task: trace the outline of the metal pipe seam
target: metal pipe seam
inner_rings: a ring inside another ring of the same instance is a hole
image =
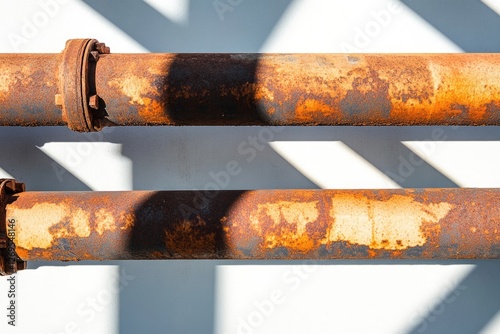
[[[65,124],[76,131],[95,131],[104,126],[185,125],[440,125],[500,125],[500,54],[207,54],[108,54],[110,49],[92,39],[69,40],[62,54],[0,55],[0,71],[2,78],[0,85],[0,125],[44,126]]]
[[[500,259],[500,189],[398,189],[394,190],[270,190],[202,192],[190,191],[72,192],[24,192],[12,195],[6,207],[5,218],[14,223],[17,254],[25,260],[59,260],[63,261],[144,259],[253,259],[280,260],[307,259],[320,260],[335,259]]]

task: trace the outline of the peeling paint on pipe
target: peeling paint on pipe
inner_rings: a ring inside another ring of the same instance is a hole
[[[500,125],[500,54],[219,54],[107,54],[108,48],[94,58],[81,56],[81,52],[90,52],[95,45],[104,45],[94,40],[70,40],[63,54],[0,54],[0,125],[14,125],[31,126],[68,124],[68,118],[78,120],[81,115],[63,114],[61,104],[70,95],[61,91],[75,85],[65,83],[70,79],[78,81],[78,74],[65,72],[81,69],[78,64],[66,65],[72,57],[72,49],[90,64],[82,80],[82,101],[73,101],[75,106],[84,106],[87,121],[95,122],[87,127],[69,126],[78,131],[95,131],[104,126],[153,125]],[[87,47],[79,46],[80,41],[87,43]]]
[[[24,260],[60,260],[67,261],[90,260],[153,259],[425,259],[487,259],[500,258],[500,189],[443,189],[409,190],[272,190],[203,192],[187,191],[81,192],[25,192],[13,195],[6,207],[6,218],[15,222],[17,254]]]

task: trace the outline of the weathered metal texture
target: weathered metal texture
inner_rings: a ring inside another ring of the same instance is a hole
[[[13,196],[6,209],[6,218],[15,221],[17,253],[25,260],[70,260],[149,259],[441,259],[500,258],[500,189],[434,189],[429,190],[273,190],[200,192],[191,191],[79,192],[25,192]]]
[[[15,227],[13,223],[6,218],[5,206],[13,194],[19,193],[25,191],[25,187],[23,183],[17,182],[12,179],[0,179],[0,275],[9,275],[26,268],[26,261],[20,259],[16,252],[15,242],[16,240]]]
[[[92,110],[89,106],[90,95],[95,95],[95,83],[89,81],[90,73],[94,79],[95,65],[98,57],[92,58],[90,53],[97,41],[92,39],[74,39],[68,41],[64,50],[60,73],[61,94],[56,96],[56,104],[60,104],[63,111],[63,116],[66,120],[69,128],[75,131],[84,132],[89,132],[94,131]]]
[[[96,73],[97,86],[106,105],[107,114],[112,122],[122,125],[416,125],[500,125],[500,54],[448,54],[438,55],[422,54],[408,55],[386,54],[380,55],[288,54],[114,54],[103,56]]]
[[[370,55],[324,54],[93,54],[90,47],[70,47],[85,40],[71,40],[62,54],[28,55],[0,55],[0,125],[68,125],[77,131],[93,131],[108,125],[500,125],[500,54],[374,54]]]
[[[55,104],[55,97],[59,90],[59,67],[61,63],[61,55],[55,54],[0,54],[0,126],[35,126],[66,125],[61,109]]]

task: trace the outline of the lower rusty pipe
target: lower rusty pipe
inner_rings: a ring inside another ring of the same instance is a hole
[[[60,260],[64,261],[142,259],[414,259],[486,259],[500,258],[500,189],[441,189],[409,190],[266,190],[244,191],[142,191],[120,192],[20,192],[9,195],[5,207],[5,218],[16,246],[17,256],[24,260]]]
[[[0,54],[0,125],[38,126],[43,125],[67,125],[75,131],[97,131],[104,126],[151,125],[500,125],[500,54],[206,54],[110,54],[109,48],[93,39],[69,40],[62,54]]]

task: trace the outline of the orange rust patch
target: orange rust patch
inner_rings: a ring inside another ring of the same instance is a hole
[[[150,124],[168,124],[172,122],[165,113],[165,106],[158,97],[160,96],[159,92],[147,77],[129,76],[127,77],[111,81],[107,84],[112,88],[118,88],[123,94],[129,98],[129,104],[138,105],[138,112],[142,119],[146,120]],[[175,97],[178,98],[181,96],[188,97],[190,96],[190,87],[186,86],[178,90]]]
[[[155,124],[167,124],[172,123],[168,116],[165,115],[164,111],[165,107],[162,103],[156,100],[149,98],[145,97],[142,99],[144,103],[139,109],[139,113],[142,118],[147,119],[148,123]]]
[[[126,213],[128,214],[122,213],[120,216],[120,222],[122,222],[121,226],[120,227],[121,230],[126,230],[133,227],[135,222],[136,218],[135,214]]]
[[[95,229],[99,235],[103,235],[105,231],[115,231],[117,227],[116,228],[115,220],[113,214],[114,213],[109,212],[105,209],[101,209],[95,213],[96,225]]]
[[[264,239],[265,247],[270,249],[279,245],[305,251],[311,248],[315,241],[307,234],[307,224],[314,222],[319,218],[318,201],[300,203],[289,201],[280,201],[275,203],[259,204],[256,210],[250,213],[250,224]]]
[[[311,98],[307,98],[298,102],[295,110],[296,116],[298,120],[306,122],[313,122],[318,116],[319,113],[326,117],[330,117],[333,119],[336,115],[339,120],[341,116],[341,114],[337,109],[330,105],[320,100]]]
[[[255,91],[254,95],[256,100],[259,100],[264,99],[269,101],[272,102],[274,101],[274,96],[273,92],[269,90],[266,86],[260,85],[255,85],[255,84],[251,86],[254,86]]]
[[[407,196],[395,195],[385,201],[370,199],[364,196],[355,196],[351,194],[338,194],[332,197],[330,215],[333,221],[326,236],[320,243],[325,244],[340,241],[346,241],[353,244],[364,245],[374,249],[401,250],[417,246],[422,246],[427,242],[426,235],[421,231],[426,224],[438,224],[448,213],[452,209],[453,205],[444,202],[437,204],[425,204],[418,202]]]

